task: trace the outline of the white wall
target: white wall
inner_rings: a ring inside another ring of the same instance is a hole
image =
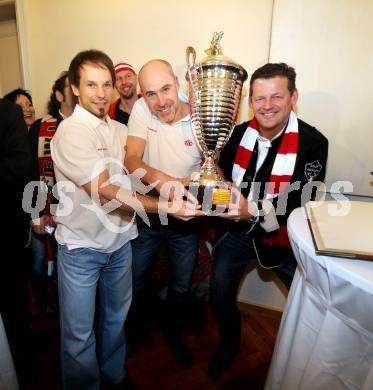
[[[67,0],[61,1],[39,0],[17,0],[17,5],[23,8],[27,51],[30,78],[27,87],[31,89],[37,111],[41,115],[49,94],[51,85],[61,71],[68,68],[70,61],[77,52],[85,49],[96,48],[105,51],[115,62],[123,59],[138,68],[147,61],[153,58],[164,58],[171,62],[179,76],[183,81],[186,69],[185,49],[190,45],[196,49],[199,59],[205,56],[203,50],[208,48],[214,31],[224,31],[222,42],[224,54],[232,58],[246,68],[249,74],[257,67],[267,61],[268,57],[270,28],[272,8],[272,0],[236,0],[229,2],[222,0],[190,0],[185,3],[169,0],[152,1],[144,0],[105,0]]]
[[[330,142],[329,162],[327,172],[327,187],[337,180],[349,180],[354,184],[354,194],[373,195],[372,177],[369,172],[373,170],[373,52],[372,48],[373,24],[373,0],[275,0],[270,57],[270,62],[283,61],[293,65],[298,73],[297,82],[300,94],[299,105],[299,116],[321,130],[328,138]]]
[[[278,311],[282,311],[285,306],[287,297],[287,289],[272,270],[266,270],[257,265],[256,261],[252,261],[249,265],[246,271],[246,275],[241,282],[241,284],[238,296],[238,301],[244,303],[261,307],[262,308]]]

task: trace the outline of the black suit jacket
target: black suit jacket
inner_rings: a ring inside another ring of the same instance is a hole
[[[328,151],[328,140],[316,129],[298,118],[298,126],[299,136],[298,151],[293,175],[290,184],[296,185],[299,189],[280,195],[272,201],[275,208],[278,222],[280,226],[286,226],[287,220],[291,212],[313,198],[317,188],[317,183],[324,181],[325,176]],[[252,234],[254,241],[261,263],[267,266],[276,266],[288,261],[295,261],[291,251],[289,247],[270,246],[263,244],[263,239],[272,237],[275,233],[266,233],[258,223]],[[249,122],[245,122],[235,127],[229,140],[222,152],[219,160],[219,164],[227,180],[232,181],[232,169],[239,144],[248,126]],[[263,199],[264,193],[264,185],[269,181],[274,161],[280,141],[280,139],[273,141],[271,150],[262,166],[255,176],[255,182],[260,182],[262,191],[259,199]],[[251,226],[247,222],[235,223],[223,221],[225,222],[218,222],[220,233],[218,236],[229,230],[233,231],[242,230],[249,230]],[[312,191],[308,192],[312,186]]]
[[[29,223],[28,215],[22,210],[22,198],[24,187],[29,176],[30,160],[30,153],[27,135],[27,127],[24,120],[21,108],[17,105],[11,102],[0,99],[0,179],[1,183],[0,200],[0,205],[2,212],[2,222],[6,231],[2,236],[6,245],[10,245],[9,241],[10,237],[14,240],[18,239],[24,243]]]

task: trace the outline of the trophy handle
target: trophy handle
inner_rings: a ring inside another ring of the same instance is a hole
[[[192,82],[191,72],[191,68],[195,65],[196,56],[196,52],[194,48],[190,46],[188,46],[186,50],[186,60],[188,69],[187,70],[189,80],[189,84],[192,89],[193,89],[193,93],[195,94],[194,86]],[[190,56],[192,56],[192,65],[190,62]]]
[[[193,47],[189,46],[188,46],[186,50],[186,60],[188,67],[188,72],[190,72],[190,68],[195,65],[196,53],[195,49]],[[193,63],[191,65],[190,62],[190,55],[192,55],[193,59]]]

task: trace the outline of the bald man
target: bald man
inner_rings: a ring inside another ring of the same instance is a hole
[[[200,155],[192,133],[189,106],[185,99],[181,101],[179,93],[179,83],[170,64],[163,60],[152,60],[145,64],[139,72],[139,84],[144,97],[135,102],[128,124],[129,130],[125,163],[129,171],[133,172],[140,168],[144,169],[145,173],[141,180],[146,184],[153,184],[159,193],[169,181],[176,181],[184,185],[188,182],[191,174],[200,170]],[[152,215],[150,226],[138,219],[139,236],[133,243],[133,303],[128,328],[129,334],[134,328],[138,332],[140,324],[144,324],[145,314],[147,310],[146,303],[150,302],[147,292],[149,285],[152,265],[163,243],[166,247],[168,255],[169,279],[167,298],[164,313],[162,313],[163,334],[178,361],[186,367],[193,364],[193,356],[181,335],[183,307],[190,290],[193,271],[197,261],[199,241],[197,219],[186,222],[169,217],[167,225],[162,223],[158,215]]]

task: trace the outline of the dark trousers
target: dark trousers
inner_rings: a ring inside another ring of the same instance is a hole
[[[10,242],[4,242],[3,248],[12,248],[4,250],[1,257],[0,274],[0,310],[11,353],[20,383],[24,384],[24,378],[27,374],[28,367],[30,358],[29,354],[31,337],[30,330],[30,321],[28,307],[28,258],[28,251],[21,246],[23,242],[18,245],[10,246]]]
[[[168,270],[169,278],[167,296],[165,306],[160,314],[163,329],[169,334],[174,333],[179,334],[182,323],[183,308],[189,294],[192,281],[193,272],[198,258],[199,236],[197,232],[189,230],[177,229],[171,226],[164,226],[153,228],[138,225],[139,237],[132,242],[133,258],[132,269],[133,267],[133,299],[126,328],[128,333],[142,332],[141,326],[146,322],[146,314],[149,310],[149,303],[153,301],[148,295],[148,290],[150,283],[152,267],[156,259],[162,244],[166,247],[168,259]]]
[[[256,258],[256,254],[252,242],[251,236],[242,231],[240,232],[229,232],[220,242],[215,249],[215,258],[211,278],[211,302],[214,314],[218,323],[220,335],[220,343],[226,349],[232,351],[238,351],[240,343],[241,325],[240,314],[237,303],[237,297],[238,289],[243,272],[250,261]],[[289,289],[295,270],[295,265],[290,262],[282,266],[273,269]]]

